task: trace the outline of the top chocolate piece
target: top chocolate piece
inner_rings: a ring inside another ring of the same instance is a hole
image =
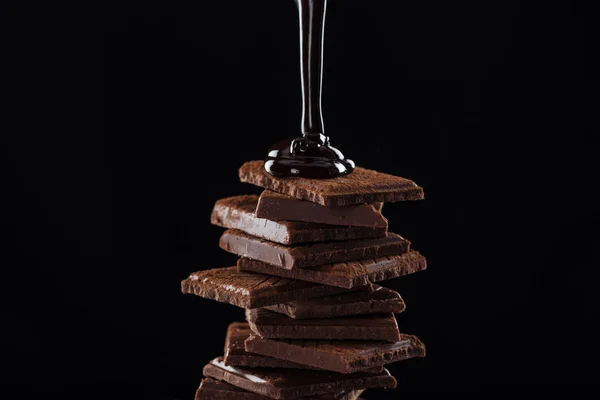
[[[264,161],[256,160],[244,163],[239,170],[239,177],[241,182],[249,183],[297,198],[314,202],[324,206],[342,206],[365,203],[389,202],[424,199],[423,190],[412,181],[404,178],[358,167],[351,174],[330,179],[311,179],[299,177],[291,177],[279,178],[271,175],[264,170]]]

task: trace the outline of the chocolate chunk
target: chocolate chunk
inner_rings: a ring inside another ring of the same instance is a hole
[[[269,400],[270,398],[253,393],[237,387],[228,383],[210,378],[204,378],[201,382],[199,387],[195,395],[195,400]]]
[[[377,228],[338,226],[312,223],[285,221],[274,221],[257,217],[255,211],[258,201],[258,195],[242,195],[218,200],[215,204],[211,216],[212,224],[228,228],[238,229],[248,234],[268,240],[286,245],[301,243],[348,240],[375,237],[385,237],[387,231],[386,227]]]
[[[317,366],[324,369],[341,373],[351,373],[370,366],[391,363],[415,357],[425,357],[425,346],[416,336],[401,334],[400,340],[395,343],[372,341],[362,341],[348,340],[344,341],[268,339],[252,334],[245,342],[246,350],[252,352],[311,366]]]
[[[229,366],[241,367],[282,368],[311,369],[321,369],[315,367],[307,366],[275,358],[252,353],[246,351],[244,341],[253,333],[250,328],[248,322],[235,322],[230,324],[227,331],[227,335],[225,343],[225,352],[224,363]],[[383,371],[383,366],[376,366],[363,370],[366,372],[379,373]]]
[[[400,339],[400,335],[395,317],[392,313],[338,317],[334,318],[323,318],[299,320],[264,309],[246,310],[246,318],[253,332],[264,338],[290,339],[355,340],[376,340],[396,342]]]
[[[405,309],[405,304],[399,293],[390,289],[375,285],[373,292],[362,291],[358,291],[304,300],[295,300],[285,303],[265,307],[266,309],[283,314],[295,319],[326,318],[353,315],[359,315],[381,313],[402,313]]]
[[[396,387],[396,381],[387,370],[377,374],[362,372],[350,374],[342,374],[326,371],[287,369],[246,368],[226,366],[221,358],[216,358],[204,367],[203,372],[206,377],[225,381],[230,384],[261,395],[276,399],[294,399],[300,397],[331,393],[346,392],[371,388],[392,388]]]
[[[267,173],[263,167],[264,161],[257,160],[247,162],[239,168],[239,177],[241,181],[301,199],[311,201],[327,207],[342,206],[365,203],[388,202],[423,199],[423,190],[412,181],[404,178],[383,173],[358,167],[351,174],[331,179],[312,179],[297,177],[278,178]]]
[[[416,251],[411,251],[405,254],[347,262],[292,269],[286,269],[259,261],[246,258],[239,259],[237,264],[240,271],[250,271],[300,280],[314,282],[346,288],[360,287],[371,282],[377,282],[390,279],[424,270],[427,266],[426,259]]]
[[[204,378],[195,394],[195,400],[269,400],[270,398],[251,392],[225,382],[209,378]],[[356,390],[356,391],[332,393],[303,397],[302,400],[359,400],[359,397],[363,390]]]
[[[264,240],[234,229],[227,229],[220,238],[220,247],[227,251],[245,257],[257,260],[286,269],[302,268],[331,263],[401,254],[409,251],[411,243],[397,234],[389,233],[386,237],[380,238],[359,239],[347,241],[326,242],[300,245],[292,247]]]
[[[230,324],[227,330],[227,334],[225,344],[225,349],[224,363],[229,366],[255,367],[270,368],[288,368],[311,369],[315,369],[314,367],[306,366],[291,362],[247,352],[245,349],[244,341],[252,334],[252,332],[247,322],[235,322]]]
[[[324,296],[337,293],[345,292],[346,289],[314,283],[258,274],[254,273],[238,271],[236,266],[199,271],[191,274],[188,278],[181,282],[181,289],[183,293],[194,294],[198,296],[211,299],[245,308],[254,308],[277,304],[297,299],[305,299]]]
[[[358,226],[387,229],[388,225],[387,219],[371,204],[360,204],[337,207],[326,207],[313,202],[298,199],[293,197],[268,190],[264,190],[259,198],[255,213],[257,217],[264,218],[270,220],[283,220],[319,223],[337,225]]]

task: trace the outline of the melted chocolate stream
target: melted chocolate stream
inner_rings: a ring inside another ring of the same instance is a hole
[[[278,142],[269,149],[265,166],[266,171],[275,176],[299,176],[309,178],[332,178],[351,173],[355,166],[353,161],[345,158],[339,150],[329,145],[329,139],[324,133],[323,122],[321,108],[322,74],[323,65],[322,61],[324,28],[327,0],[295,0],[299,10],[301,75],[303,107],[301,129],[302,136]]]

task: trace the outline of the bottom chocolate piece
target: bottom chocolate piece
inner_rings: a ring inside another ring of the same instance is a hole
[[[248,352],[245,349],[245,340],[253,333],[247,322],[233,322],[228,326],[224,352],[225,350],[224,363],[229,366],[240,367],[279,368],[314,369],[322,369],[320,368],[303,365],[292,362]],[[379,373],[383,371],[383,366],[376,366],[364,370],[364,372]]]
[[[215,359],[205,366],[203,372],[206,377],[222,380],[237,387],[274,399],[294,399],[298,397],[303,397],[376,388],[396,388],[396,381],[385,368],[382,373],[376,374],[361,372],[350,374],[341,374],[323,371],[284,369],[238,368],[227,366],[223,363],[223,359],[220,357]]]
[[[345,374],[350,373],[376,365],[380,365],[399,361],[415,357],[424,357],[426,352],[424,344],[414,335],[401,334],[400,340],[395,343],[390,343],[374,341],[360,341],[352,340],[342,341],[320,340],[301,340],[267,339],[252,334],[244,343],[247,351],[320,368]]]
[[[396,342],[400,339],[400,335],[395,317],[393,313],[349,316],[331,318],[320,318],[299,320],[264,309],[251,309],[246,311],[246,318],[252,331],[264,338],[338,340],[378,340],[392,342]]]
[[[196,392],[195,400],[268,400],[271,398],[250,392],[228,383],[210,378],[206,378],[201,381],[200,386]],[[364,390],[358,390],[354,391],[333,393],[311,396],[301,398],[304,400],[360,400],[359,397]]]

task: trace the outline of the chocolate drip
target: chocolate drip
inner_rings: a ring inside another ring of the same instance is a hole
[[[278,142],[269,149],[264,168],[271,174],[277,176],[299,176],[309,178],[331,178],[347,174],[353,171],[355,165],[353,161],[345,158],[341,152],[330,145],[329,137],[324,134],[324,130],[321,107],[322,75],[323,65],[322,61],[324,28],[327,0],[295,0],[299,10],[300,42],[301,76],[303,106],[301,128],[302,136]]]

